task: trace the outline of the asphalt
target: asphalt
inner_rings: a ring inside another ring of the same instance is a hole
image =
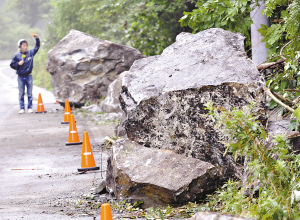
[[[26,219],[30,220],[39,219],[94,219],[99,217],[100,209],[90,210],[88,213],[81,210],[77,211],[78,204],[76,202],[80,196],[90,191],[90,189],[96,187],[105,176],[105,172],[96,171],[92,171],[81,174],[77,170],[81,165],[81,161],[82,145],[66,146],[65,143],[68,139],[68,125],[61,125],[64,113],[63,108],[58,104],[54,104],[55,99],[52,93],[41,88],[33,87],[34,99],[34,103],[33,107],[36,111],[38,93],[42,94],[43,102],[47,113],[40,114],[32,113],[18,114],[19,108],[18,99],[17,78],[14,73],[9,67],[9,61],[0,61],[0,174],[1,181],[0,188],[0,219]],[[88,131],[92,146],[95,160],[97,166],[101,166],[101,161],[105,161],[109,155],[101,152],[100,144],[105,136],[112,136],[114,125],[96,125],[79,115],[75,115],[77,128],[81,141],[83,131]]]

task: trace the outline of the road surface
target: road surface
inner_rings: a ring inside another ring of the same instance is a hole
[[[0,219],[26,219],[30,220],[37,219],[94,219],[94,216],[99,216],[100,210],[95,210],[89,215],[76,211],[76,206],[74,202],[83,194],[88,192],[91,188],[96,187],[101,180],[101,172],[97,171],[80,174],[77,171],[81,164],[81,145],[75,146],[65,146],[68,136],[68,125],[61,125],[60,123],[63,119],[63,108],[56,104],[54,104],[55,100],[51,92],[45,90],[37,87],[33,88],[34,101],[33,110],[36,110],[36,102],[39,93],[41,93],[45,108],[49,112],[44,114],[18,114],[19,108],[18,100],[17,77],[14,77],[15,73],[9,67],[9,61],[0,61],[0,161],[0,176],[1,180],[0,195]],[[105,136],[109,136],[113,135],[113,125],[107,126],[97,126],[87,122],[85,118],[75,115],[78,132],[82,141],[82,131],[88,131],[92,144],[96,165],[99,166],[101,154],[99,148],[96,143],[102,140]],[[56,109],[60,111],[52,111]],[[107,154],[102,157],[107,157]]]

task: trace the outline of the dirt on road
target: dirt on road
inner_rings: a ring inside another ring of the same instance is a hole
[[[100,215],[100,208],[96,209],[79,209],[81,197],[99,184],[105,177],[105,172],[97,171],[91,171],[81,174],[76,170],[81,166],[82,145],[68,146],[65,145],[68,139],[68,125],[62,125],[64,111],[62,107],[57,104],[51,103],[44,103],[45,108],[48,112],[44,114],[18,114],[19,109],[17,104],[12,104],[5,108],[0,117],[0,176],[1,180],[0,201],[0,219],[93,219]],[[105,136],[112,136],[115,123],[105,123],[101,125],[97,125],[81,115],[75,114],[76,123],[81,141],[83,131],[88,131],[97,167],[101,165],[101,156],[103,161],[103,170],[105,170],[106,160],[109,154],[105,153],[101,153],[101,145]]]

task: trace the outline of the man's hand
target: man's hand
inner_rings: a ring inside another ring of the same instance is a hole
[[[24,64],[24,59],[22,59],[19,63],[18,61],[18,65],[20,65],[20,66]]]
[[[36,39],[40,39],[39,38],[37,34],[35,34],[32,36]]]

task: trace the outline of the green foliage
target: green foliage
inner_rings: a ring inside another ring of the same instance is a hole
[[[280,40],[284,40],[289,41],[294,40],[290,48],[299,48],[300,39],[299,38],[300,28],[298,24],[300,17],[300,1],[298,0],[286,1],[288,0],[267,0],[266,3],[266,8],[264,12],[267,16],[275,19],[271,22],[274,24],[270,27],[264,27],[264,29],[267,29],[267,33],[270,32],[268,35],[263,32],[267,39],[265,40],[268,44],[267,47],[271,49],[269,53],[274,53],[276,50],[274,43],[278,41],[280,36]]]
[[[268,53],[270,57],[274,57],[278,55],[280,51],[284,44],[291,41],[291,44],[284,49],[284,54],[288,54],[287,57],[295,57],[294,51],[299,51],[300,47],[300,37],[299,39],[300,31],[299,21],[300,19],[300,0],[287,1],[287,0],[270,0],[266,2],[266,8],[263,12],[269,17],[271,18],[272,24],[270,27],[263,25],[259,31],[264,38],[263,42],[266,42],[266,47],[269,48]]]
[[[49,13],[50,8],[51,8],[48,0],[9,0],[7,3],[7,11],[9,10],[16,11],[19,15],[18,19],[20,23],[24,23],[28,24],[31,28],[36,27],[37,23],[38,23],[43,19],[45,15]]]
[[[290,122],[287,127],[288,130],[295,131],[299,131],[300,129],[300,108],[296,108],[298,109],[295,109],[294,115],[296,119],[290,121]]]
[[[134,201],[133,208],[137,208],[138,207],[144,203],[144,201],[136,201],[135,203]]]
[[[46,49],[42,46],[41,46],[37,54],[35,55],[34,60],[34,67],[32,73],[33,77],[33,81],[34,85],[45,88],[48,90],[52,91],[52,78],[50,74],[46,71],[47,53]]]
[[[34,39],[30,37],[30,32],[35,32],[38,34],[42,33],[39,29],[35,28],[30,28],[29,25],[23,22],[19,22],[19,14],[17,14],[17,12],[10,11],[10,12],[5,10],[5,5],[6,1],[5,0],[1,0],[0,3],[1,7],[0,8],[0,21],[1,19],[0,26],[1,33],[0,38],[0,59],[11,59],[16,51],[18,50],[18,48],[17,44],[18,40],[22,38],[27,40],[29,44],[29,49],[31,45],[33,46],[35,45],[35,41]]]
[[[295,116],[297,120],[300,120],[300,108],[297,108],[294,113]]]
[[[210,197],[206,206],[207,210],[214,211],[230,212],[231,213],[261,219],[296,219],[300,218],[300,204],[298,200],[295,196],[299,190],[299,173],[300,155],[297,155],[290,151],[289,141],[282,135],[276,136],[274,140],[274,146],[267,149],[263,143],[266,138],[266,134],[263,128],[262,129],[251,113],[251,106],[245,109],[218,112],[211,103],[206,106],[213,118],[216,122],[216,126],[221,128],[227,139],[227,150],[235,155],[239,155],[247,158],[250,176],[249,183],[259,182],[259,190],[256,197],[246,197],[245,192],[246,188],[239,182],[228,181],[216,194]]]
[[[178,22],[184,10],[188,10],[191,4],[183,1],[175,0],[146,0],[142,1],[134,0],[119,0],[113,1],[105,0],[101,1],[89,0],[72,1],[68,0],[52,0],[51,4],[53,8],[50,19],[51,21],[47,29],[47,40],[48,48],[52,47],[72,29],[75,29],[92,35],[101,39],[132,46],[140,50],[146,55],[151,55],[160,54],[163,49],[175,41],[176,35],[188,28],[182,28]]]
[[[147,209],[146,208],[147,214],[145,216],[146,219],[160,219],[162,220],[171,216],[174,216],[174,210],[169,206],[168,206],[165,208],[158,207],[155,209],[152,207],[151,207]]]
[[[139,49],[146,55],[156,55],[161,53],[166,47],[175,42],[176,36],[183,31],[190,31],[190,29],[181,27],[178,21],[182,15],[185,10],[190,10],[194,5],[184,1],[175,0],[146,0],[139,3],[140,10],[130,16],[132,21],[131,25],[128,31],[129,44],[135,48]]]
[[[243,34],[246,38],[246,46],[249,48],[251,45],[250,36],[250,32],[249,30],[252,23],[252,18],[251,20],[250,15],[252,0],[217,0],[219,1],[211,0],[197,0],[196,4],[196,8],[191,12],[184,12],[184,16],[179,21],[182,26],[188,26],[193,29],[193,34],[210,28],[216,28],[216,27],[231,31],[235,33],[238,32]]]
[[[269,27],[263,25],[259,30],[262,36],[264,36],[263,42],[266,42],[266,47],[269,48],[268,53],[269,57],[272,61],[276,61],[283,57],[280,56],[280,50],[286,59],[284,69],[278,71],[268,77],[267,85],[272,90],[284,96],[293,100],[299,93],[287,91],[285,89],[294,89],[298,88],[300,81],[300,70],[299,66],[300,52],[300,28],[299,24],[300,16],[300,1],[298,0],[289,1],[285,0],[270,0],[266,2],[266,8],[264,12],[271,20],[273,24]],[[273,103],[271,107],[277,106],[277,104]]]
[[[289,58],[285,61],[287,63],[286,64],[283,70],[278,72],[274,76],[270,76],[267,82],[267,84],[272,90],[277,92],[287,97],[294,98],[290,96],[290,92],[283,91],[286,89],[294,89],[298,88],[300,81],[300,77],[299,79],[300,73],[300,69],[298,64],[298,60],[300,57],[300,52],[298,51],[294,51],[294,56]]]
[[[117,140],[121,138],[116,135],[114,135],[110,137],[112,140]],[[141,204],[143,203],[138,203]]]
[[[291,120],[287,127],[288,130],[294,131],[296,131],[294,130],[299,131],[300,127],[300,125],[299,120]]]

